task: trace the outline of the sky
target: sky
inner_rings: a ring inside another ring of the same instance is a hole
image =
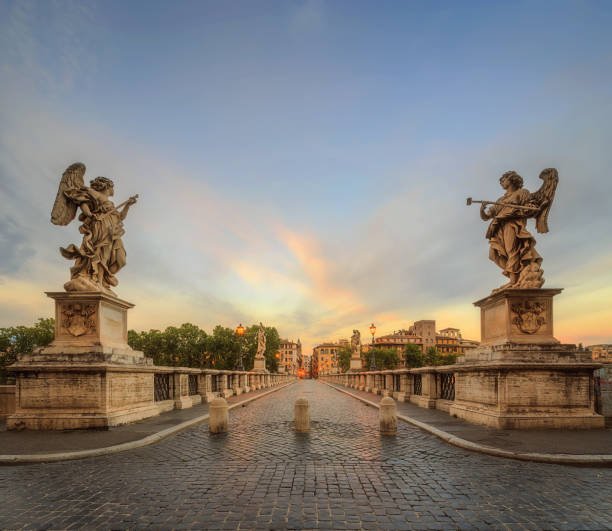
[[[118,274],[117,295],[137,305],[129,313],[129,327],[141,330],[192,322],[210,332],[217,323],[229,327],[260,322],[277,327],[281,337],[302,341],[306,354],[320,341],[349,337],[358,328],[365,339],[373,321],[379,335],[403,328],[420,319],[436,319],[438,329],[457,326],[467,338],[480,339],[479,311],[471,304],[507,280],[488,258],[488,246],[477,206],[466,207],[466,197],[494,200],[503,194],[497,179],[510,168],[522,175],[529,190],[539,188],[539,171],[556,166],[560,179],[546,234],[535,234],[547,287],[565,289],[555,300],[555,336],[564,343],[612,343],[612,149],[612,4],[605,1],[292,1],[1,1],[0,8],[0,327],[29,323],[53,314],[53,303],[43,292],[61,290],[72,264],[60,256],[58,247],[80,242],[77,221],[61,228],[48,222],[62,171],[75,160],[87,164],[87,180],[101,175],[114,179],[116,204],[137,193],[140,197],[125,221],[128,264]]]

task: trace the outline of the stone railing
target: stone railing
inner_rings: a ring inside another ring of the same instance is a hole
[[[454,374],[455,366],[448,366],[426,367],[411,369],[402,369],[358,372],[319,376],[321,380],[350,388],[384,396],[389,396],[401,402],[410,402],[424,408],[439,409],[448,412],[450,407],[454,400],[455,392],[454,385],[455,379]]]
[[[295,375],[246,371],[213,370],[209,369],[196,369],[184,367],[170,367],[154,366],[154,402],[161,412],[176,409],[184,409],[203,402],[209,402],[218,397],[228,398],[228,397],[285,384],[296,379]]]

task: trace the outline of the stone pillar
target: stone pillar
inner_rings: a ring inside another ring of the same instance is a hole
[[[361,391],[365,391],[366,387],[366,376],[364,373],[360,373],[359,380],[359,390]]]
[[[309,401],[305,398],[299,398],[295,401],[294,408],[294,423],[295,431],[299,433],[309,432],[310,421],[309,412]]]
[[[397,424],[396,403],[391,397],[384,397],[381,401],[379,410],[380,428],[380,433],[386,435],[397,435]]]
[[[214,434],[228,432],[229,420],[228,405],[225,399],[218,397],[211,402],[209,410],[209,426],[210,432]]]
[[[392,372],[388,372],[381,376],[384,380],[384,389],[382,393],[384,397],[389,397],[393,395],[394,385],[394,376]]]

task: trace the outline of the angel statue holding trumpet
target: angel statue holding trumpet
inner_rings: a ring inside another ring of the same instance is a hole
[[[500,183],[506,193],[496,201],[475,201],[468,197],[467,204],[481,203],[480,216],[483,221],[491,221],[486,234],[490,245],[489,258],[498,265],[509,279],[508,283],[493,291],[493,293],[509,288],[520,289],[541,288],[544,283],[543,272],[541,268],[542,258],[535,249],[535,239],[526,229],[527,218],[536,218],[536,230],[540,233],[548,232],[547,218],[555,193],[558,181],[558,171],[552,167],[542,171],[539,176],[543,183],[538,191],[531,193],[523,187],[523,178],[514,171],[508,171],[501,176]]]
[[[114,182],[106,177],[98,177],[90,181],[90,187],[84,185],[85,165],[77,162],[69,166],[63,174],[51,215],[51,223],[58,225],[68,225],[76,216],[79,207],[81,211],[78,218],[81,224],[78,231],[84,236],[80,247],[72,244],[65,248],[60,248],[60,253],[67,259],[76,261],[70,270],[72,279],[64,285],[65,291],[101,291],[114,294],[110,288],[118,284],[115,274],[126,264],[126,252],[121,238],[124,234],[123,221],[126,217],[131,206],[137,202],[138,194],[116,207],[110,199],[114,194]]]

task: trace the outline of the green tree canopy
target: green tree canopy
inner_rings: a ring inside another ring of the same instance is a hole
[[[143,351],[147,356],[152,358],[156,365],[233,370],[237,367],[242,342],[235,330],[219,325],[215,327],[210,335],[195,325],[186,322],[179,327],[167,327],[164,331],[154,330],[138,332],[131,329],[128,333],[128,342],[132,348]],[[248,371],[253,368],[257,345],[258,324],[246,328],[242,341],[243,364]],[[266,327],[266,366],[272,373],[278,370],[278,361],[275,356],[279,349],[280,339],[275,327]]]
[[[54,336],[55,320],[52,318],[39,318],[37,322],[32,326],[18,326],[14,327],[0,328],[0,384],[8,381],[8,374],[6,370],[7,366],[15,362],[18,354],[24,354],[31,353],[35,348],[46,346],[53,340]]]
[[[376,366],[378,370],[387,369],[396,369],[400,360],[396,349],[391,349],[375,348],[362,353],[365,361],[365,368],[369,370],[373,353],[375,354]]]
[[[410,342],[406,346],[403,353],[407,368],[415,368],[424,366],[424,356],[419,346]]]
[[[350,367],[350,361],[352,353],[350,346],[344,345],[338,349],[337,355],[338,363],[339,368],[341,372],[347,372]]]

